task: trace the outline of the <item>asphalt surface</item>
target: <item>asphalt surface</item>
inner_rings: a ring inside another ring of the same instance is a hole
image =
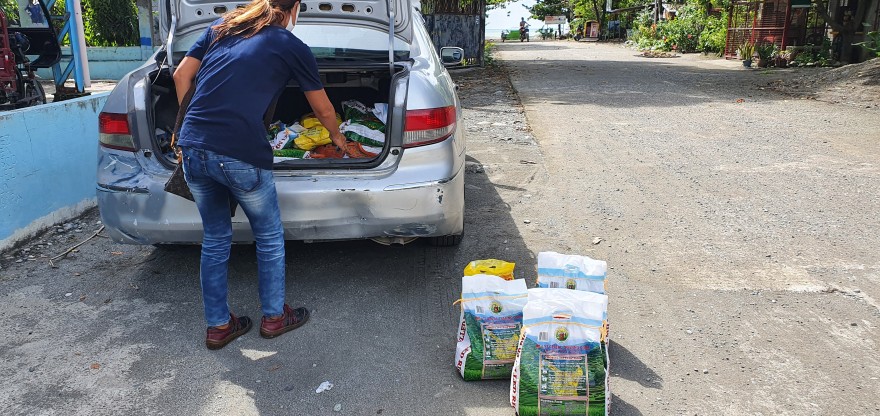
[[[233,414],[238,415],[378,415],[450,414],[471,415],[513,414],[507,402],[509,382],[464,383],[455,371],[453,362],[460,310],[452,304],[459,296],[462,270],[470,260],[494,257],[518,262],[520,276],[535,279],[534,252],[544,247],[529,247],[514,218],[536,213],[520,185],[547,180],[537,145],[525,126],[525,118],[505,75],[481,70],[459,73],[463,89],[469,151],[466,169],[466,234],[463,244],[455,248],[436,248],[419,241],[403,246],[382,246],[373,242],[313,243],[290,242],[287,247],[288,302],[312,309],[312,321],[300,329],[273,340],[260,339],[256,328],[218,352],[204,348],[204,326],[198,277],[199,247],[163,247],[119,245],[97,236],[51,267],[48,260],[100,230],[99,217],[94,211],[77,220],[62,224],[23,246],[0,256],[0,403],[3,415]],[[230,305],[234,313],[260,320],[254,246],[234,246],[230,268]],[[327,380],[334,388],[317,394],[316,389]]]
[[[880,112],[877,108],[797,99],[764,89],[771,80],[811,75],[809,70],[745,70],[739,63],[690,55],[665,59],[638,58],[635,51],[615,45],[570,43],[503,44],[499,53],[525,106],[528,122],[539,142],[552,182],[538,194],[569,224],[571,242],[578,250],[609,261],[611,345],[613,414],[880,414],[880,331],[880,250],[880,221],[876,214],[880,205]]]
[[[275,340],[262,340],[254,330],[218,352],[205,350],[196,247],[161,248],[119,245],[97,236],[51,268],[47,260],[99,229],[94,211],[0,256],[0,406],[4,414],[192,414],[513,415],[507,401],[509,382],[462,382],[453,367],[460,273],[469,260],[493,257],[517,262],[517,275],[534,284],[536,252],[547,250],[584,254],[609,261],[612,414],[880,414],[880,333],[879,174],[880,111],[792,98],[759,89],[774,77],[798,76],[798,71],[745,71],[733,62],[697,58],[645,59],[617,46],[568,42],[498,44],[502,68],[456,72],[469,136],[466,182],[466,238],[458,248],[434,248],[420,242],[390,248],[370,242],[288,244],[288,301],[313,309],[312,323]],[[230,267],[231,309],[259,319],[254,247],[235,246]],[[330,391],[314,392],[324,380],[335,384]]]

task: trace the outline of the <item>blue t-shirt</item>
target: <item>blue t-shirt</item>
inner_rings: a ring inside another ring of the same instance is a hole
[[[188,52],[187,56],[202,60],[196,79],[196,88],[180,132],[179,145],[209,150],[238,159],[264,169],[272,169],[273,161],[272,149],[268,142],[263,117],[274,97],[279,94],[292,78],[304,92],[323,89],[315,58],[308,46],[284,28],[270,25],[250,38],[229,36],[212,45],[214,31],[209,27]],[[223,19],[218,19],[211,26],[221,23]]]

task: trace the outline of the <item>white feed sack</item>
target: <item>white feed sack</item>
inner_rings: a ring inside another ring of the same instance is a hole
[[[537,286],[541,288],[565,288],[602,294],[606,293],[607,265],[606,261],[595,260],[585,256],[560,254],[555,252],[540,252],[538,256],[537,266],[538,270]]]
[[[511,379],[510,402],[520,416],[545,415],[606,415],[610,396],[607,389],[608,361],[604,332],[608,301],[607,296],[590,292],[557,288],[553,289],[529,289],[528,301],[523,311],[523,327]]]
[[[465,381],[492,379],[509,379],[514,362],[522,323],[522,312],[527,300],[527,287],[524,279],[506,280],[498,276],[478,274],[471,276],[466,276],[462,278],[461,314],[455,359],[456,368]]]

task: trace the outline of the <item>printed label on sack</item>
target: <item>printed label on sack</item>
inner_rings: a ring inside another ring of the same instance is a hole
[[[571,355],[541,354],[539,367],[540,381],[538,399],[538,415],[567,415],[588,414],[589,406],[589,388],[587,356],[583,354]]]
[[[480,325],[483,338],[484,353],[483,362],[483,378],[505,378],[510,375],[515,358],[521,326],[519,323],[500,323],[496,324],[484,323]]]

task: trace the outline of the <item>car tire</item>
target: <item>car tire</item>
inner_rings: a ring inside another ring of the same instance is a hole
[[[463,231],[461,234],[449,235],[442,236],[430,237],[429,241],[432,246],[443,247],[451,247],[458,246],[461,242],[463,238],[464,234]]]

